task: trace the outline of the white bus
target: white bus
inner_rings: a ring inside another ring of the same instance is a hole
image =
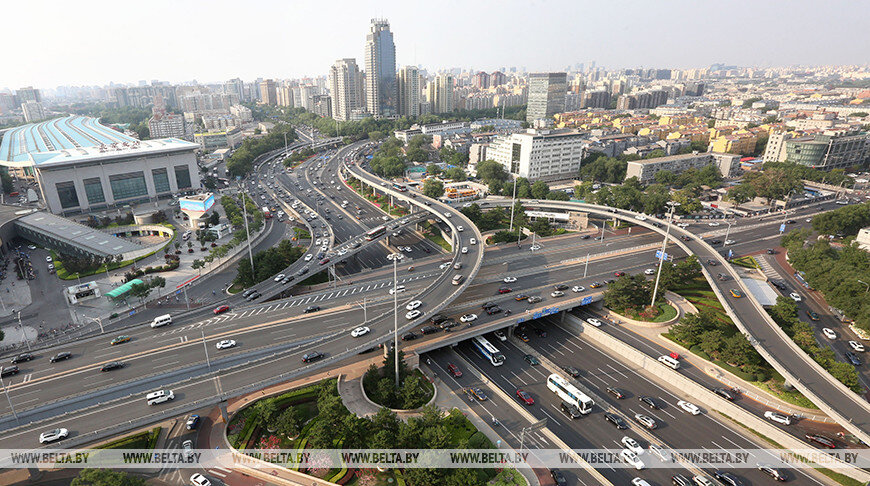
[[[547,380],[547,387],[556,394],[563,400],[577,407],[580,412],[585,415],[590,413],[594,404],[593,400],[579,390],[565,379],[559,375],[554,373],[549,376]]]
[[[482,355],[488,359],[493,366],[501,366],[505,360],[504,356],[498,349],[482,336],[476,336],[472,338],[472,342],[475,347]]]

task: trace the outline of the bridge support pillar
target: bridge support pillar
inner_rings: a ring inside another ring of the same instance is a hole
[[[561,325],[562,324],[565,322],[566,314],[567,314],[567,310],[562,310],[560,313],[559,321]]]
[[[219,407],[221,415],[221,417],[224,423],[228,423],[229,419],[227,409],[227,403],[224,399],[224,401],[219,402]]]

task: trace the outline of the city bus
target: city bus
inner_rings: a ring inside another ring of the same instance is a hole
[[[262,209],[262,212],[265,219],[271,219],[271,212],[268,207],[264,206]]]
[[[594,404],[593,400],[579,390],[565,379],[559,375],[554,373],[549,376],[547,380],[547,387],[563,400],[577,407],[580,412],[585,415],[590,413]]]
[[[404,185],[397,183],[393,183],[393,188],[398,191],[401,192],[405,192],[407,191],[407,187]]]
[[[371,241],[383,235],[386,230],[385,226],[380,226],[371,230],[366,233],[365,237],[367,241]]]
[[[493,366],[500,366],[504,363],[505,359],[504,355],[493,345],[486,339],[482,336],[476,336],[472,338],[472,342],[475,347],[484,357],[488,359]]]

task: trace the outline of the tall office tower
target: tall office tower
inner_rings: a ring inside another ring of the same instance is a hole
[[[405,66],[399,70],[397,77],[398,99],[398,114],[401,116],[415,117],[420,115],[420,96],[421,90],[419,69],[414,66]]]
[[[487,73],[482,71],[475,74],[472,78],[472,85],[479,89],[488,89],[490,86],[490,75]]]
[[[454,107],[454,99],[453,95],[454,87],[454,79],[452,75],[442,73],[435,76],[435,79],[429,82],[428,87],[428,100],[431,106],[431,113],[435,114],[452,112]]]
[[[274,106],[278,105],[277,104],[277,87],[275,81],[271,79],[261,81],[259,84],[260,90],[260,98],[263,104]]]
[[[246,101],[246,99],[243,81],[239,78],[234,78],[224,83],[224,93],[229,94],[235,94],[240,101]]]
[[[363,107],[361,90],[362,86],[361,75],[355,59],[351,58],[338,59],[331,67],[328,78],[331,97],[333,119],[344,121],[349,120],[352,112]]]
[[[564,111],[565,107],[565,100],[567,88],[567,73],[563,72],[556,73],[531,73],[529,77],[529,91],[527,113],[527,121],[530,122],[541,119],[551,119],[554,114]]]
[[[294,107],[293,98],[293,91],[291,87],[284,85],[277,87],[276,91],[277,99],[277,105],[284,107]]]
[[[34,89],[31,85],[17,90],[15,94],[18,99],[18,104],[23,104],[29,101],[36,102],[41,102],[41,94],[38,89]]]
[[[505,74],[501,71],[496,71],[490,74],[490,87],[497,87],[504,84],[507,84],[507,79]]]
[[[369,33],[367,35],[365,49],[366,93],[368,112],[377,118],[396,116],[397,101],[395,47],[393,37],[388,21],[384,19],[372,19]]]

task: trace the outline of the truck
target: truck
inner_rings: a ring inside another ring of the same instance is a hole
[[[265,219],[271,219],[271,212],[268,206],[264,206],[262,209],[263,214]]]

